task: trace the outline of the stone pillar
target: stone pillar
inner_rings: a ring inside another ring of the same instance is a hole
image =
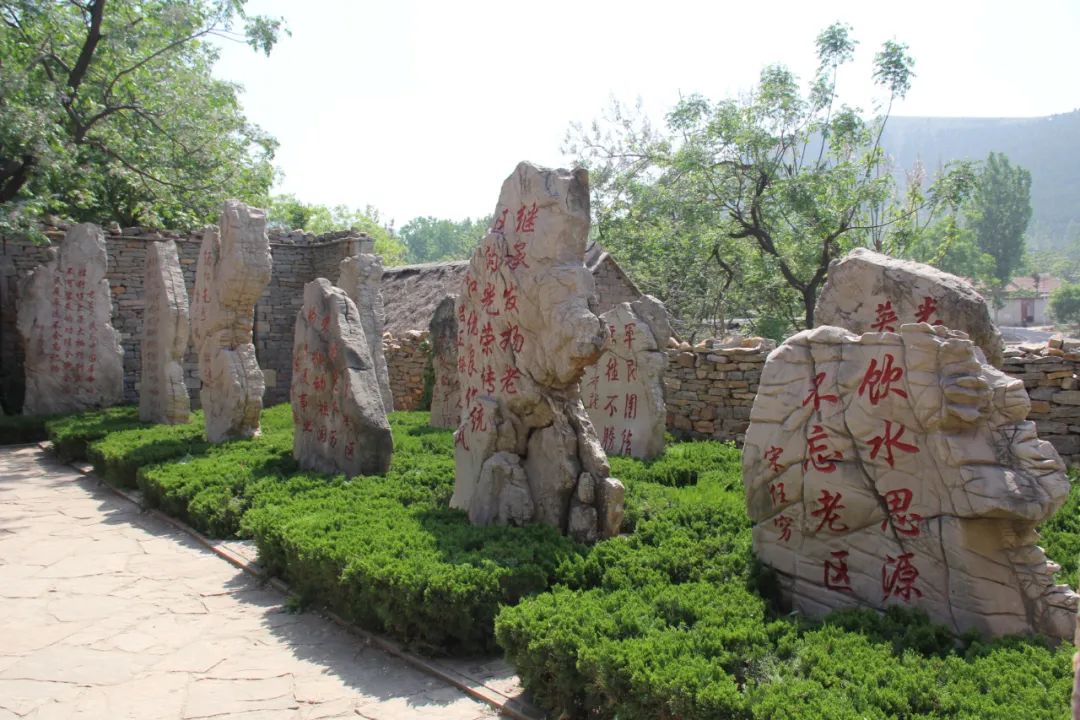
[[[20,283],[17,325],[25,350],[26,392],[23,413],[29,415],[65,414],[114,405],[123,397],[123,354],[118,335],[112,324],[112,296],[106,275],[108,262],[104,235],[97,225],[81,224],[70,228],[49,263],[37,267]]]
[[[391,462],[393,444],[390,427],[380,395],[375,369],[357,308],[344,291],[319,278],[305,285],[303,305],[296,318],[293,352],[293,379],[290,391],[294,423],[294,456],[302,468],[328,473],[343,473],[347,476],[385,474]]]
[[[189,338],[189,302],[175,241],[170,240],[163,242],[152,242],[147,249],[144,282],[144,308],[143,312],[139,398],[139,414],[142,421],[168,424],[179,424],[188,422],[190,411],[190,402],[182,365]]]
[[[600,316],[608,328],[611,337],[599,362],[587,369],[582,385],[582,393],[589,416],[600,435],[605,453],[649,459],[659,456],[664,451],[667,412],[664,393],[664,375],[667,365],[666,345],[672,334],[666,310],[659,300],[646,295],[631,303],[621,303]]]
[[[360,254],[342,260],[339,267],[340,272],[337,285],[345,291],[358,309],[377,380],[379,390],[386,413],[394,410],[394,403],[390,388],[389,376],[382,343],[385,314],[381,289],[383,269],[380,257],[371,253],[372,242],[360,242]]]
[[[197,266],[193,309],[192,330],[199,361],[199,371],[202,382],[200,398],[205,414],[208,440],[215,443],[258,435],[265,383],[256,358],[252,335],[255,304],[270,280],[272,264],[264,212],[235,201],[226,201],[218,229],[208,228],[204,235]]]
[[[503,184],[491,228],[474,253],[458,296],[459,376],[464,409],[455,435],[456,481],[451,506],[465,509],[474,524],[548,524],[584,542],[617,534],[622,521],[623,486],[611,476],[607,459],[581,401],[579,383],[587,367],[598,360],[608,339],[607,328],[589,308],[587,299],[595,294],[592,276],[583,264],[589,225],[589,190],[586,170],[549,170],[522,162]]]
[[[449,295],[438,304],[431,321],[429,337],[432,348],[432,359],[434,374],[434,383],[431,402],[431,418],[430,423],[433,427],[450,428],[457,428],[460,421],[461,407],[461,397],[458,376],[458,354],[457,350],[458,326],[455,314],[456,310],[456,295]]]

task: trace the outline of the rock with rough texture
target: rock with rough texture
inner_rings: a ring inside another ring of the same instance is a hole
[[[897,330],[903,323],[924,322],[963,332],[981,349],[989,363],[1000,369],[1003,359],[1003,342],[986,302],[967,281],[927,265],[890,257],[859,247],[830,267],[827,279],[815,308],[816,326],[839,326],[856,333]]]
[[[580,398],[579,383],[586,369],[600,357],[607,341],[607,328],[589,308],[587,299],[594,294],[593,278],[583,264],[589,225],[589,192],[587,171],[548,170],[523,162],[503,184],[492,226],[472,257],[456,303],[458,365],[463,407],[455,436],[456,480],[451,506],[466,510],[474,523],[548,524],[584,542],[618,534],[622,516],[623,487],[610,476],[609,464]]]
[[[458,328],[455,313],[456,295],[450,295],[443,299],[436,308],[429,326],[429,336],[432,348],[432,360],[434,376],[431,404],[431,415],[430,424],[435,427],[448,428],[456,428],[460,422],[461,406],[461,396],[458,375],[458,354],[457,350]]]
[[[141,344],[141,369],[139,399],[139,416],[142,421],[166,424],[182,424],[189,420],[190,402],[182,365],[189,338],[189,302],[175,240],[162,242],[153,242],[147,248],[144,284],[143,336]]]
[[[394,403],[390,387],[389,376],[382,341],[385,316],[381,287],[383,268],[380,256],[367,252],[362,252],[356,256],[344,259],[339,266],[339,276],[337,287],[344,289],[359,311],[362,325],[369,348],[369,354],[373,362],[383,405],[387,412],[393,411]]]
[[[797,334],[771,353],[764,368],[743,453],[743,474],[757,557],[776,571],[782,591],[798,611],[817,618],[838,607],[884,608],[896,604],[920,608],[956,633],[974,630],[987,635],[1039,633],[1057,639],[1073,638],[1078,597],[1068,586],[1056,584],[1053,575],[1059,568],[1038,545],[1036,527],[1061,507],[1070,491],[1063,464],[1053,446],[1038,439],[1033,422],[1025,421],[1030,405],[1023,383],[980,361],[980,354],[963,334],[924,324],[905,324],[895,333],[853,334],[838,327],[823,327]]]
[[[290,393],[294,423],[294,456],[302,468],[332,474],[343,473],[347,476],[385,474],[389,467],[393,448],[391,432],[363,325],[356,307],[344,290],[333,286],[324,277],[305,284],[303,303],[296,320],[293,351],[293,377]]]
[[[205,231],[197,266],[192,317],[192,334],[197,352],[202,386],[200,396],[205,415],[207,438],[212,443],[257,436],[265,386],[263,374],[257,362],[253,338],[254,305],[270,280],[272,264],[264,212],[235,201],[227,201],[224,205],[219,228],[209,228]]]
[[[606,453],[650,459],[661,455],[665,447],[666,413],[663,378],[668,362],[664,349],[671,336],[671,329],[666,310],[659,300],[647,295],[631,303],[623,303],[601,315],[602,321],[608,326],[610,337],[606,350],[597,363],[588,369],[582,383],[582,394],[590,419],[601,435],[602,446]]]
[[[108,262],[104,234],[97,225],[79,224],[70,228],[49,262],[36,268],[20,283],[17,317],[17,326],[25,351],[26,390],[23,412],[28,415],[64,414],[110,406],[120,402],[123,392],[123,353],[117,332],[112,325],[112,296],[106,275]]]

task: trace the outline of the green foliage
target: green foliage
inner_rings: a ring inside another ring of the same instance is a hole
[[[302,230],[309,233],[322,234],[338,230],[358,230],[373,237],[375,253],[381,255],[385,266],[400,265],[406,263],[406,248],[401,239],[394,235],[392,225],[386,228],[381,222],[378,210],[369,205],[362,210],[354,209],[341,205],[330,208],[324,205],[303,203],[293,195],[282,194],[270,196],[267,208],[269,226],[287,230]]]
[[[77,459],[86,459],[89,444],[111,433],[139,427],[146,427],[146,424],[139,421],[137,408],[133,406],[118,406],[57,418],[46,422],[46,429],[54,448],[54,452],[65,462]]]
[[[46,440],[48,436],[45,425],[51,416],[0,415],[0,445],[29,443]]]
[[[1070,323],[1080,326],[1080,283],[1064,283],[1052,292],[1049,300],[1050,310],[1053,317],[1058,323]]]
[[[1070,494],[1067,501],[1059,511],[1040,527],[1040,544],[1045,550],[1048,556],[1060,564],[1061,570],[1057,575],[1058,581],[1078,587],[1078,560],[1080,560],[1080,480],[1075,470],[1071,470],[1069,476],[1072,484]]]
[[[154,425],[110,432],[101,438],[90,443],[87,449],[87,458],[109,483],[123,487],[135,487],[137,472],[141,467],[177,457],[205,452],[209,445],[205,439],[205,428],[202,411],[194,412],[189,423],[178,425]]]
[[[252,202],[265,195],[274,177],[270,163],[276,142],[243,118],[235,85],[213,78],[211,70],[219,51],[208,41],[212,36],[236,39],[237,21],[244,23],[248,44],[268,52],[281,28],[281,20],[244,15],[245,0],[112,1],[2,0],[0,4],[0,210],[6,226],[21,225],[44,210],[81,220],[187,228],[215,217],[222,200],[232,196]]]
[[[1031,175],[1026,169],[1011,164],[1005,155],[992,151],[982,168],[976,190],[967,208],[969,222],[979,248],[994,259],[994,276],[999,287],[1008,284],[1023,264],[1025,246],[1024,237],[1032,212],[1030,199]]]
[[[450,260],[467,259],[485,233],[491,222],[491,217],[473,219],[469,218],[459,221],[440,219],[428,216],[415,218],[401,228],[401,236],[408,251],[408,263],[424,263]]]

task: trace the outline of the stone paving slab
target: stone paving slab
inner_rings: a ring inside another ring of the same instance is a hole
[[[319,615],[287,613],[282,595],[205,550],[189,536],[101,487],[97,480],[66,467],[32,446],[0,448],[0,718],[93,718],[155,720],[233,719],[306,720],[332,718],[477,720],[496,717],[495,711],[457,689],[354,637]]]

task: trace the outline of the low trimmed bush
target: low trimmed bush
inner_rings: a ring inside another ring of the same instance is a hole
[[[46,422],[46,428],[55,453],[64,462],[87,459],[88,445],[112,433],[150,425],[139,421],[137,408],[133,406],[116,406],[100,410],[95,410],[50,420]]]
[[[48,438],[46,424],[53,416],[0,415],[0,445],[23,444],[43,441]]]
[[[90,443],[87,449],[87,458],[108,482],[123,487],[135,487],[137,473],[140,468],[169,459],[204,453],[209,446],[205,439],[205,428],[202,412],[195,412],[188,424],[170,425],[153,425],[112,432]]]

